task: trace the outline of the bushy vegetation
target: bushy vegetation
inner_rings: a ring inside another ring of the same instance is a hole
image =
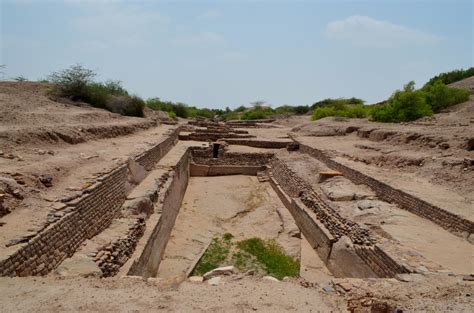
[[[201,275],[215,268],[222,266],[233,265],[242,271],[252,270],[263,275],[271,275],[280,280],[286,276],[295,276],[299,275],[299,262],[293,257],[286,255],[282,247],[275,240],[263,240],[259,238],[253,238],[237,242],[232,241],[233,237],[231,233],[226,233],[221,237],[217,237],[213,239],[210,245],[194,269],[193,275]]]
[[[85,68],[81,64],[76,64],[67,69],[52,73],[49,77],[49,81],[53,83],[56,87],[51,91],[55,96],[67,98],[73,101],[83,101],[95,107],[106,109],[110,111],[124,115],[142,117],[145,103],[142,99],[137,96],[131,95],[122,87],[120,82],[111,80],[104,82],[99,82],[93,81],[97,74],[92,70]]]
[[[226,111],[219,109],[199,108],[185,104],[180,102],[176,103],[169,101],[164,101],[158,98],[151,98],[146,101],[146,105],[150,108],[154,110],[158,110],[166,112],[171,115],[177,117],[185,118],[189,118],[202,117],[211,119],[217,116],[221,115]]]
[[[450,84],[461,80],[470,77],[474,76],[474,67],[472,67],[465,70],[461,69],[448,72],[442,73],[436,76],[435,76],[428,81],[423,88],[424,89],[435,84],[440,81],[445,84]]]
[[[467,90],[461,89],[450,88],[444,84],[441,80],[439,80],[434,82],[434,83],[423,88],[426,93],[426,101],[431,107],[434,113],[437,113],[446,108],[453,105],[467,101],[469,98],[469,93]]]
[[[358,104],[362,105],[364,104],[364,100],[357,98],[353,97],[351,98],[340,98],[334,99],[328,98],[317,102],[310,106],[310,109],[315,109],[319,107],[341,107],[345,105],[354,105]]]
[[[412,81],[405,85],[403,90],[397,90],[388,100],[385,104],[373,106],[370,110],[371,118],[376,121],[385,122],[405,122],[415,120],[425,116],[430,116],[434,113],[438,113],[443,109],[453,105],[467,101],[469,98],[469,92],[465,90],[459,89],[449,88],[440,80],[426,86],[422,89],[416,90],[414,82]]]
[[[315,103],[312,106],[314,109],[312,116],[312,120],[317,120],[326,117],[332,116],[352,118],[363,118],[368,115],[368,111],[367,107],[363,105],[364,101],[360,99],[356,98],[351,98],[347,99],[343,98],[337,99],[326,99]]]

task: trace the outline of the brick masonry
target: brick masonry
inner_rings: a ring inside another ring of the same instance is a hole
[[[343,236],[349,237],[353,243],[355,252],[366,265],[379,277],[393,277],[397,274],[410,272],[405,267],[399,264],[383,251],[377,244],[376,240],[367,229],[363,229],[356,223],[342,217],[334,210],[313,190],[311,186],[294,172],[281,160],[274,158],[268,167],[270,182],[282,201],[292,214],[298,226],[325,264],[329,262],[333,244]]]
[[[440,208],[405,192],[394,188],[384,183],[335,161],[328,157],[323,151],[300,143],[300,152],[307,154],[323,162],[332,169],[340,172],[356,184],[364,184],[372,188],[380,199],[388,202],[395,203],[400,208],[427,219],[433,222],[456,235],[467,238],[469,235],[474,233],[474,222]]]
[[[121,165],[110,173],[98,179],[98,183],[85,190],[84,195],[80,198],[74,200],[68,205],[75,208],[59,220],[42,231],[27,243],[5,259],[0,261],[0,276],[18,276],[45,275],[58,266],[64,259],[73,255],[83,241],[97,235],[109,226],[114,218],[119,214],[120,208],[126,197],[127,165]],[[168,138],[136,157],[136,161],[147,169],[149,169],[170,150],[177,140],[180,129],[178,128],[169,133]]]

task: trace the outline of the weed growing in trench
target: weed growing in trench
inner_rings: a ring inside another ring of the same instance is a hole
[[[299,273],[299,262],[291,256],[286,255],[282,247],[274,240],[267,240],[265,241],[259,238],[252,238],[247,240],[241,241],[237,244],[239,249],[250,254],[250,255],[255,256],[256,260],[263,265],[267,273],[279,279],[283,279],[286,276],[297,276]]]
[[[241,271],[245,271],[252,270],[259,274],[266,274],[274,276],[276,278],[281,279],[287,276],[297,276],[299,273],[299,261],[291,256],[285,254],[284,249],[274,240],[263,240],[259,238],[253,238],[234,243],[232,234],[226,233],[221,238],[217,237],[213,239],[211,243],[194,270],[193,275],[201,275],[215,268],[222,266],[233,265]]]
[[[208,248],[198,263],[194,271],[194,275],[202,275],[207,272],[222,265],[228,257],[231,246],[232,245],[231,240],[234,237],[230,234],[226,233],[222,238],[215,237],[212,241]]]

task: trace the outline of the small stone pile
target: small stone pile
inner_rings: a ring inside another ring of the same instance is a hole
[[[96,263],[103,272],[103,277],[108,277],[113,276],[118,272],[120,268],[130,257],[132,255],[139,240],[142,236],[145,230],[146,225],[144,219],[140,218],[134,224],[130,226],[128,234],[123,238],[115,240],[109,244],[104,246],[97,252],[91,255]]]

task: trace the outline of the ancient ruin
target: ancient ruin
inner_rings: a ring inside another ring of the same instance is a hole
[[[73,279],[87,277],[87,282],[134,281],[160,286],[177,286],[184,284],[223,285],[220,277],[245,280],[260,276],[252,271],[229,270],[199,278],[192,274],[216,237],[228,234],[234,244],[252,238],[274,241],[300,265],[298,277],[284,277],[284,282],[314,291],[330,302],[339,297],[347,302],[332,305],[332,309],[346,306],[350,309],[392,311],[404,305],[395,291],[392,299],[389,292],[402,288],[451,288],[455,283],[463,300],[458,307],[469,306],[465,290],[472,289],[474,229],[471,185],[461,181],[464,195],[451,188],[453,180],[442,181],[433,189],[421,188],[433,173],[419,172],[425,162],[446,171],[439,180],[458,170],[467,181],[472,182],[473,161],[469,133],[450,138],[452,133],[433,135],[428,121],[412,127],[409,132],[380,126],[372,127],[343,120],[328,120],[314,128],[305,123],[291,128],[286,120],[269,120],[222,122],[198,119],[181,121],[174,125],[147,125],[112,125],[118,135],[131,132],[123,139],[111,138],[99,129],[83,126],[82,135],[69,129],[38,130],[27,138],[32,143],[6,146],[1,152],[2,168],[0,274],[4,277],[35,277],[40,276]],[[391,145],[410,151],[421,145],[433,146],[428,157],[386,152]],[[79,153],[88,143],[90,135],[98,142]],[[140,143],[135,150],[123,150],[132,142]],[[421,178],[415,187],[409,183],[418,174]],[[43,173],[38,172],[37,161],[43,162]],[[266,284],[280,281],[268,275]],[[76,160],[73,168],[65,161],[69,158]],[[390,173],[400,178],[395,181],[386,176]],[[31,148],[43,143],[45,149]],[[23,284],[17,278],[13,284]]]

